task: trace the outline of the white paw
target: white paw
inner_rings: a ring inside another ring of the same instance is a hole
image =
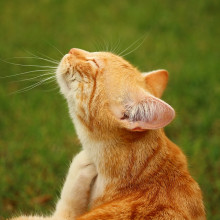
[[[90,187],[90,186],[93,180],[97,174],[96,168],[92,161],[90,160],[85,151],[81,151],[78,155],[76,155],[70,166],[66,180],[61,194],[61,198],[66,198],[70,199],[70,196],[74,198],[76,194],[79,195],[84,192],[91,188]]]
[[[90,181],[97,175],[97,171],[95,166],[92,162],[91,164],[86,165],[82,167],[81,168],[78,173],[78,174],[81,178],[82,179]]]
[[[81,151],[80,153],[75,156],[70,166],[69,173],[71,176],[76,175],[77,175],[77,173],[83,169],[87,169],[86,170],[90,169],[92,172],[92,167],[88,168],[86,167],[93,164],[93,163],[89,157],[88,157],[86,152],[85,151]],[[94,165],[93,166],[94,168]]]
[[[76,156],[72,162],[61,194],[61,198],[58,203],[54,215],[55,219],[62,219],[66,216],[70,216],[64,219],[75,219],[75,217],[85,213],[88,207],[88,196],[91,189],[91,185],[93,181],[97,174],[96,167],[88,157],[84,151],[82,151]]]
[[[74,157],[73,162],[76,164],[78,164],[78,166],[83,167],[88,165],[94,162],[92,162],[92,161],[87,154],[88,153],[84,150],[81,151],[81,152]]]

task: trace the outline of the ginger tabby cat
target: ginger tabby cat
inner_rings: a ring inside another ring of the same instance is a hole
[[[163,128],[174,119],[175,113],[172,107],[160,99],[167,84],[169,74],[164,69],[142,74],[129,63],[122,58],[109,52],[96,52],[92,53],[78,49],[71,49],[69,53],[63,57],[57,69],[56,77],[61,90],[68,103],[70,114],[83,147],[83,151],[75,158],[71,166],[61,194],[61,198],[57,205],[54,214],[50,217],[24,216],[16,219],[23,220],[72,220],[77,219],[81,220],[114,219],[124,220],[129,219],[156,219],[161,220],[206,219],[200,188],[188,172],[186,158],[180,149],[166,137]]]

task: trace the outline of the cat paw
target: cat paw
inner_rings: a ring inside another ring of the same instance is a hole
[[[91,171],[91,175],[95,176],[94,172],[96,172],[96,169],[92,161],[88,156],[86,152],[84,150],[75,156],[72,162],[69,171],[69,173],[72,177],[73,175],[76,176],[80,171],[80,174],[83,170],[83,173]]]
[[[86,151],[84,150],[81,151],[81,152],[74,157],[73,162],[74,164],[79,166],[80,168],[83,167],[87,166],[88,165],[93,163],[89,156],[88,156]]]

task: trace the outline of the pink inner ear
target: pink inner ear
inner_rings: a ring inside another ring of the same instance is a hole
[[[163,101],[153,96],[148,96],[145,100],[140,103],[137,104],[131,108],[129,118],[127,121],[129,129],[133,130],[134,131],[140,131],[148,129],[158,129],[164,127],[170,123],[174,118],[175,116],[175,112],[173,108],[169,105]]]

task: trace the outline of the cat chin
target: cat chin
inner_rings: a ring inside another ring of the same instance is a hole
[[[61,75],[62,74],[58,74],[56,75],[57,83],[58,83],[60,88],[60,92],[66,97],[70,91],[72,89],[70,88],[69,88],[68,84],[67,84]]]
[[[59,64],[56,71],[56,76],[57,82],[60,88],[60,92],[67,98],[68,94],[74,89],[72,89],[70,84],[69,84],[67,79],[65,79],[65,75],[70,73],[70,70],[71,66],[68,60],[69,54],[66,54],[62,59]]]
[[[58,67],[56,74],[56,76],[57,82],[60,88],[60,92],[65,96],[71,91],[71,89],[64,78],[62,73],[59,69]]]

